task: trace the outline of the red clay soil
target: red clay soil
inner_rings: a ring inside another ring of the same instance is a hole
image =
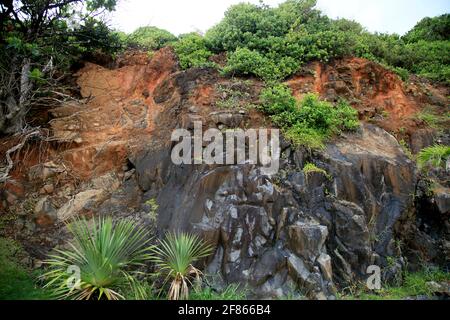
[[[11,174],[16,181],[26,182],[25,169],[40,163],[51,161],[63,165],[70,172],[70,176],[82,180],[86,180],[113,170],[120,170],[130,154],[149,143],[156,134],[167,134],[166,126],[175,121],[168,109],[173,102],[157,103],[154,100],[155,91],[163,87],[168,91],[180,89],[172,82],[179,70],[176,56],[170,48],[164,48],[154,54],[151,58],[145,53],[132,52],[118,59],[116,69],[108,69],[88,62],[77,74],[77,80],[83,100],[67,104],[49,112],[53,118],[49,124],[53,141],[48,143],[31,143],[13,157],[17,164]],[[431,95],[440,103],[448,106],[446,88],[436,89],[427,84],[412,82],[405,85],[395,74],[372,62],[362,59],[350,58],[334,61],[328,64],[311,63],[300,73],[287,81],[297,98],[308,92],[316,92],[322,97],[329,100],[336,100],[340,97],[344,97],[359,111],[361,119],[373,121],[389,131],[394,132],[404,128],[412,132],[424,125],[413,116],[428,104]],[[189,103],[200,108],[199,116],[207,118],[209,113],[216,111],[215,104],[219,94],[216,90],[216,83],[230,81],[215,75],[212,80],[195,79],[196,85],[188,94]],[[264,118],[256,111],[249,111],[250,126],[257,126],[265,122]],[[2,154],[16,141],[3,138],[0,142]],[[254,80],[253,91],[258,92],[262,84]],[[10,189],[17,188],[11,184]]]
[[[294,95],[300,98],[305,93],[314,92],[319,94],[322,98],[333,101],[344,98],[352,104],[359,112],[361,120],[372,121],[388,131],[395,133],[401,130],[411,131],[424,126],[421,122],[416,120],[415,115],[428,104],[433,104],[428,97],[433,96],[440,104],[449,105],[446,96],[448,92],[447,88],[439,90],[427,84],[416,81],[405,83],[394,73],[373,62],[359,58],[345,58],[326,64],[314,62],[306,66],[301,73],[288,80],[287,84],[292,88]]]

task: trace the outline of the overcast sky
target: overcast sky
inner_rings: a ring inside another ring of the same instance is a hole
[[[258,3],[260,0],[250,0],[246,1],[238,0],[120,0],[116,11],[111,18],[111,22],[114,27],[126,32],[131,32],[140,26],[153,25],[168,30],[176,35],[197,30],[205,31],[222,19],[225,11],[230,5],[242,2]],[[425,16],[435,16],[450,12],[450,0],[318,0],[318,8],[332,18],[340,17],[353,19],[359,22],[370,31],[385,32],[403,34],[409,30]],[[265,3],[274,6],[285,0],[266,0]]]

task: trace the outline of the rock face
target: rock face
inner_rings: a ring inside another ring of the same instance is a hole
[[[18,214],[20,218],[12,228],[12,233],[24,241],[34,257],[42,259],[51,248],[65,243],[64,223],[77,216],[110,215],[118,219],[129,218],[148,226],[160,236],[169,230],[194,232],[215,246],[215,253],[203,264],[207,273],[219,275],[225,283],[238,283],[249,286],[257,298],[285,296],[298,289],[307,297],[313,299],[333,299],[338,289],[367,279],[366,269],[373,264],[382,267],[384,280],[394,279],[405,265],[405,258],[444,263],[450,249],[448,216],[449,212],[448,179],[429,197],[424,181],[419,181],[415,165],[407,156],[384,122],[376,125],[363,123],[359,131],[337,137],[323,150],[314,152],[295,148],[283,139],[279,173],[269,177],[256,165],[174,165],[171,159],[172,144],[170,137],[173,129],[193,130],[195,121],[202,121],[204,129],[260,128],[270,126],[257,109],[243,107],[256,104],[262,84],[255,81],[245,87],[246,92],[236,108],[220,108],[216,102],[228,98],[216,90],[218,84],[230,89],[243,86],[221,76],[213,69],[193,69],[179,72],[174,54],[167,48],[157,52],[151,60],[139,55],[119,62],[119,68],[111,70],[90,64],[80,71],[78,81],[84,101],[52,110],[50,126],[57,146],[43,163],[33,163],[25,173],[13,173],[17,181],[7,183],[1,191],[1,210]],[[377,65],[362,59],[342,60],[327,66],[315,63],[316,75],[301,75],[288,81],[297,96],[314,90],[331,101],[340,96],[350,99],[365,120],[375,115],[378,109],[392,112],[394,126],[406,125],[410,130],[412,122],[400,120],[420,110],[422,94],[416,99],[396,76]],[[411,136],[412,146],[418,149],[433,143],[433,133],[426,129]],[[313,163],[325,171],[305,175],[303,169],[306,163]],[[155,215],[149,215],[148,201],[154,199],[159,206]],[[27,165],[38,158],[25,159]]]
[[[313,157],[316,163],[327,170],[332,179],[323,176],[305,177],[302,171],[302,164],[311,157],[298,150],[289,150],[291,157],[284,161],[279,177],[264,176],[258,167],[250,166],[176,166],[170,163],[170,149],[144,152],[134,160],[140,186],[149,198],[155,198],[159,206],[159,230],[185,230],[198,233],[217,248],[214,258],[209,263],[208,272],[221,274],[226,282],[246,283],[255,289],[257,295],[274,297],[288,294],[293,285],[298,285],[309,298],[331,297],[337,285],[344,285],[352,281],[364,279],[367,267],[373,264],[385,265],[388,257],[397,256],[395,245],[397,223],[405,216],[413,205],[415,178],[414,164],[407,158],[396,140],[385,131],[375,126],[365,125],[358,133],[347,135]]]

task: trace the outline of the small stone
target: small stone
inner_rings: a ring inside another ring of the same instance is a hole
[[[192,106],[189,108],[189,112],[192,113],[198,113],[199,110],[198,109],[196,106]]]
[[[315,295],[315,299],[319,301],[323,301],[328,300],[326,295],[322,292],[317,293]]]
[[[430,291],[434,293],[446,293],[446,290],[448,294],[448,287],[447,289],[441,284],[434,281],[430,281],[432,282],[427,282],[426,284]]]
[[[41,199],[40,199],[35,206],[34,211],[34,220],[36,224],[40,227],[48,227],[54,225],[57,218],[56,210],[53,205],[48,198],[49,197],[45,197]]]
[[[6,195],[6,202],[10,205],[11,205],[15,204],[18,199],[15,195],[7,191],[6,193],[5,191]]]
[[[123,179],[124,181],[128,180],[134,175],[136,170],[134,169],[131,170],[125,173]]]
[[[332,267],[331,258],[329,255],[322,253],[317,260],[318,263],[320,267],[320,269],[325,279],[325,280],[332,281]]]
[[[49,184],[45,185],[42,189],[41,187],[40,194],[43,195],[48,194],[52,194],[54,192],[54,188],[53,184]]]

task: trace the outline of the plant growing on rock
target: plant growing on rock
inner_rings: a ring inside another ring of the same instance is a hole
[[[137,281],[137,277],[142,274],[139,270],[152,258],[152,247],[146,231],[130,221],[124,220],[114,223],[111,218],[101,218],[97,223],[94,219],[91,227],[85,219],[77,220],[67,226],[74,239],[69,243],[70,249],[64,250],[56,250],[55,254],[50,255],[46,263],[51,269],[42,276],[47,281],[46,288],[50,289],[56,298],[80,300],[102,299],[115,300],[124,299],[123,292],[131,289],[137,298],[146,296],[145,288]],[[79,271],[79,274],[70,273],[69,269]]]
[[[446,163],[450,156],[450,146],[437,145],[423,149],[418,155],[417,158],[418,164],[420,168],[424,168],[425,166],[430,165],[436,168],[445,167]]]
[[[174,49],[179,59],[181,68],[183,69],[187,69],[195,67],[213,67],[215,63],[213,63],[208,60],[212,55],[213,53],[209,51],[206,45],[204,38],[200,35],[196,33],[192,33],[183,35],[179,36],[179,41],[173,44]]]
[[[326,140],[335,134],[339,134],[343,131],[351,131],[358,128],[359,124],[357,111],[350,106],[347,102],[341,101],[335,106],[328,102],[322,101],[314,94],[308,94],[299,102],[294,98],[290,89],[286,86],[282,84],[277,84],[262,90],[260,99],[262,104],[261,110],[269,115],[274,124],[281,128],[287,138],[291,140],[295,145],[299,145],[307,147],[311,149],[320,149],[324,148]]]
[[[303,172],[308,178],[311,174],[316,173],[318,173],[324,175],[328,180],[332,180],[332,178],[327,172],[327,171],[318,167],[314,164],[310,163],[308,163],[304,166],[303,171]]]
[[[192,265],[197,261],[208,256],[212,253],[213,248],[195,235],[184,233],[167,233],[165,240],[160,240],[158,245],[154,247],[155,258],[154,261],[159,269],[161,274],[165,277],[164,284],[171,282],[168,294],[168,300],[187,300],[189,297],[189,286],[192,286],[192,279],[198,284],[201,282],[202,272]]]

